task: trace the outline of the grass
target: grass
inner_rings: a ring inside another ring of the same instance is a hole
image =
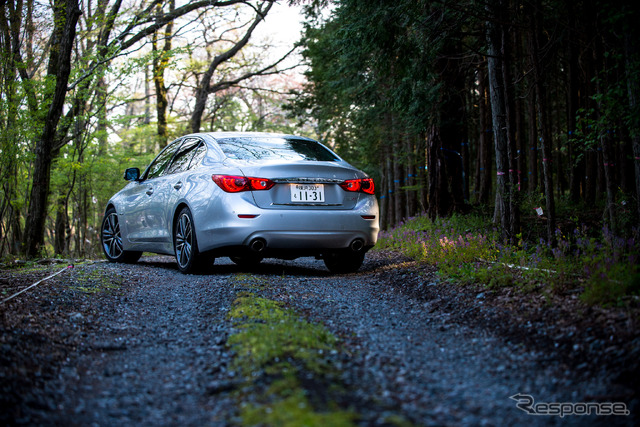
[[[362,419],[349,396],[349,389],[343,385],[339,368],[340,342],[324,325],[309,321],[280,302],[257,295],[270,285],[266,280],[248,274],[237,274],[234,281],[241,288],[228,315],[236,331],[226,341],[235,354],[231,368],[243,376],[245,383],[235,391],[238,400],[242,402],[239,416],[241,425],[248,426],[260,425],[275,426],[355,426]],[[399,415],[389,415],[387,421],[388,425],[411,425],[406,419]]]
[[[283,308],[279,302],[259,297],[251,293],[241,293],[229,315],[232,320],[240,321],[235,324],[240,331],[229,338],[229,343],[237,352],[236,365],[246,375],[251,375],[253,371],[264,369],[267,373],[291,370],[291,359],[302,369],[318,375],[330,374],[331,367],[323,355],[335,351],[336,339],[325,327],[319,324],[310,323],[296,315],[290,310]]]
[[[333,425],[338,426],[353,426],[358,416],[351,408],[343,409],[331,398],[345,392],[336,383],[338,371],[332,362],[338,353],[338,339],[321,324],[309,322],[279,302],[258,296],[255,292],[267,286],[266,281],[247,275],[237,275],[236,280],[246,291],[239,292],[228,316],[238,331],[229,337],[228,344],[235,352],[232,368],[242,374],[247,382],[244,389],[238,391],[241,404],[240,418],[242,425],[315,426]],[[250,400],[246,395],[255,395]]]
[[[491,287],[515,287],[527,292],[540,288],[559,293],[579,289],[583,302],[592,305],[622,305],[640,295],[640,272],[637,265],[640,255],[636,238],[616,236],[606,227],[595,229],[586,225],[567,227],[571,231],[565,232],[559,228],[556,232],[557,246],[551,247],[543,238],[536,241],[525,240],[520,234],[517,245],[508,245],[501,241],[498,232],[487,217],[475,214],[432,220],[424,216],[409,219],[393,229],[380,233],[377,248],[397,250],[417,260],[436,265],[441,276],[463,284],[475,283]],[[633,228],[631,235],[638,235],[639,230]]]

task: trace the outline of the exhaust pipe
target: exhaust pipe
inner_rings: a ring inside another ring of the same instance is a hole
[[[250,242],[249,247],[252,251],[258,253],[263,252],[266,248],[266,243],[265,239],[257,238]]]
[[[356,239],[352,241],[349,247],[352,252],[360,252],[363,250],[364,246],[364,241],[361,239]]]

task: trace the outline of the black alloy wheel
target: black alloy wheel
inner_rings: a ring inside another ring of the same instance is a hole
[[[123,245],[119,222],[118,215],[115,209],[112,207],[106,211],[101,227],[101,243],[103,251],[107,259],[112,262],[136,263],[143,253],[139,251],[125,251]]]
[[[185,207],[179,212],[174,228],[174,243],[175,257],[180,271],[184,273],[191,273],[199,271],[208,265],[206,263],[212,264],[214,260],[199,253],[197,243],[196,233],[195,232],[193,218],[189,208]]]

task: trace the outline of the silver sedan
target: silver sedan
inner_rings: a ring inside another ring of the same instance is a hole
[[[322,144],[305,137],[259,133],[240,133],[218,132],[187,135],[172,142],[152,161],[142,174],[138,168],[127,168],[124,178],[130,183],[113,196],[107,204],[101,229],[101,243],[107,259],[114,262],[136,262],[144,252],[174,255],[180,270],[187,273],[211,266],[216,257],[226,256],[239,265],[252,266],[267,258],[293,259],[304,256],[314,256],[322,259],[329,270],[335,273],[353,272],[359,269],[368,250],[376,243],[378,232],[378,206],[374,193],[374,181],[363,172],[350,165]]]

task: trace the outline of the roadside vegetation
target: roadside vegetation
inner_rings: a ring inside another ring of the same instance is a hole
[[[607,226],[596,223],[581,222],[577,216],[557,228],[555,234],[557,242],[553,245],[539,235],[544,233],[544,219],[532,218],[529,226],[519,235],[516,244],[509,244],[500,237],[500,233],[487,214],[473,213],[468,215],[460,215],[432,220],[425,216],[411,217],[390,230],[381,232],[377,249],[397,250],[414,259],[438,266],[439,273],[444,279],[463,284],[479,284],[491,288],[511,287],[524,292],[557,293],[579,293],[582,300],[589,305],[620,306],[637,303],[640,298],[640,272],[637,265],[640,255],[638,244],[638,227],[630,227],[627,236],[614,235]]]

